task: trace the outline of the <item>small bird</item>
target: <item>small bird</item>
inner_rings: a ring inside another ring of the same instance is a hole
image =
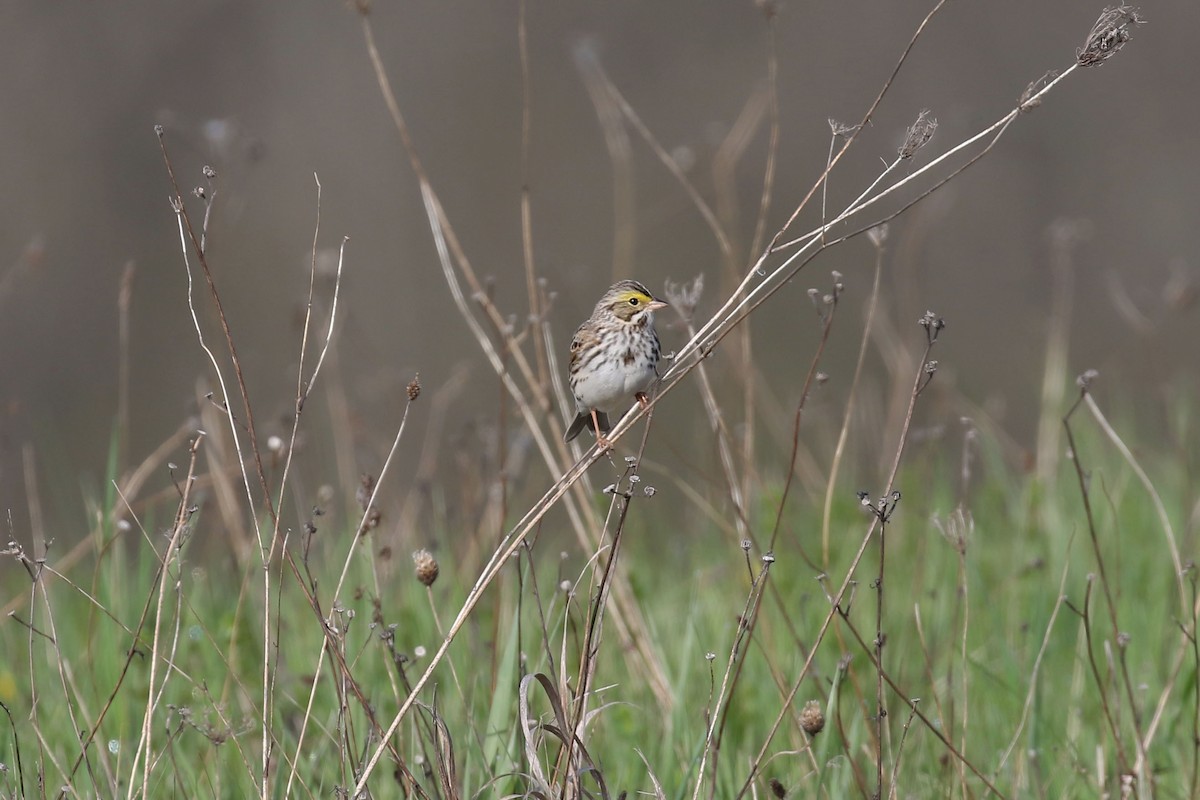
[[[623,410],[622,406],[634,398],[645,407],[649,402],[645,392],[658,377],[657,366],[660,356],[660,342],[654,327],[654,312],[669,305],[654,297],[643,284],[632,280],[622,280],[610,287],[597,304],[590,318],[578,328],[571,343],[569,369],[570,386],[576,401],[577,415],[565,434],[564,441],[571,442],[591,423],[600,447],[607,450],[610,445],[604,434],[611,430],[608,414]]]

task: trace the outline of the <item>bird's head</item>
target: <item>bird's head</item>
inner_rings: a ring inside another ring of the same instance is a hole
[[[667,303],[654,297],[643,284],[632,280],[623,280],[613,285],[606,293],[598,305],[598,310],[603,309],[610,312],[623,322],[630,323],[640,323],[643,319],[650,320],[654,311],[666,307]]]

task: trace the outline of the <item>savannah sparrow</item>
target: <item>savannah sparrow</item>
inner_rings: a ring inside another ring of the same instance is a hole
[[[657,378],[657,366],[660,356],[660,343],[654,327],[654,311],[666,307],[666,303],[654,297],[643,284],[631,280],[623,280],[613,285],[598,302],[590,318],[578,328],[571,343],[569,371],[570,386],[576,401],[577,415],[565,434],[565,441],[572,441],[591,423],[601,448],[610,446],[604,436],[612,427],[608,418],[609,413],[624,410],[624,405],[634,398],[644,406],[648,403],[645,392]]]

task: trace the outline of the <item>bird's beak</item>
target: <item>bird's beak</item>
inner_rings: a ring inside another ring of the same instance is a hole
[[[647,306],[647,310],[653,311],[668,307],[669,304],[661,300],[657,299],[653,299],[651,303]]]

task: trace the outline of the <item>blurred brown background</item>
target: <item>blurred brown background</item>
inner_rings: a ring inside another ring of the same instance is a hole
[[[376,471],[399,419],[405,383],[419,370],[429,398],[461,368],[473,371],[446,409],[445,440],[461,441],[494,426],[499,389],[453,306],[437,263],[416,185],[372,76],[357,15],[336,0],[103,4],[17,0],[0,11],[0,502],[23,540],[28,526],[21,450],[32,445],[51,533],[70,539],[84,528],[81,497],[99,495],[117,415],[118,293],[124,265],[133,262],[128,463],[137,463],[195,411],[197,385],[212,381],[187,313],[185,274],[154,124],[162,123],[183,187],[198,186],[205,163],[219,174],[209,254],[242,356],[262,435],[286,432],[316,210],[315,171],[323,187],[320,247],[334,248],[349,235],[336,362],[325,377],[343,388],[355,422],[357,468]],[[1200,322],[1186,300],[1200,269],[1200,165],[1194,41],[1200,6],[1183,0],[1143,5],[1148,22],[1115,60],[1069,77],[1035,112],[1022,116],[989,157],[893,225],[885,281],[885,307],[900,331],[920,341],[916,318],[928,307],[947,318],[939,381],[992,413],[1017,444],[1032,447],[1051,294],[1049,227],[1058,220],[1082,220],[1085,237],[1075,251],[1070,373],[1097,367],[1109,397],[1154,419],[1165,387],[1194,382]],[[753,2],[529,2],[528,8],[533,124],[530,173],[535,259],[557,297],[553,319],[563,344],[614,275],[613,172],[600,126],[572,53],[587,47],[711,203],[713,155],[766,75],[768,23]],[[477,271],[494,278],[497,303],[522,319],[525,308],[519,209],[521,93],[516,2],[377,2],[372,15],[382,54],[421,156]],[[952,2],[932,22],[875,119],[832,179],[831,207],[858,194],[894,155],[907,125],[926,107],[940,123],[934,140],[912,163],[919,165],[1000,117],[1039,74],[1068,67],[1103,5],[1096,0]],[[823,169],[829,145],[828,118],[857,122],[932,2],[785,2],[776,16],[782,141],[769,231],[774,231]],[[825,254],[755,317],[753,334],[773,403],[790,415],[818,332],[805,290],[843,271],[848,293],[827,369],[836,383],[852,367],[874,255],[863,240]],[[680,187],[632,132],[636,208],[634,263],[615,267],[660,290],[667,279],[709,278],[701,313],[713,309],[722,280],[720,250]],[[660,407],[675,418],[662,432],[658,459],[713,458],[694,392],[685,389]],[[739,248],[747,249],[761,185],[767,128],[759,128],[737,170]],[[416,406],[406,452],[418,451],[432,407]],[[787,447],[767,444],[765,469],[780,464]],[[765,415],[761,434],[777,438],[780,416]],[[334,481],[318,461],[305,466],[314,481]],[[679,330],[663,325],[667,350],[683,342]],[[820,219],[810,210],[798,231]],[[716,476],[715,461],[696,473]]]

